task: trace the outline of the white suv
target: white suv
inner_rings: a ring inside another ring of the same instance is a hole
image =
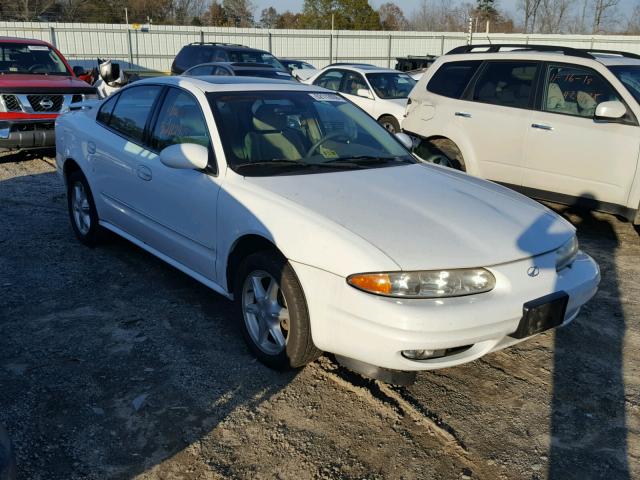
[[[417,81],[405,73],[394,70],[363,64],[350,64],[336,63],[328,66],[304,82],[329,89],[337,92],[364,110],[390,132],[395,133],[400,132],[400,124],[404,117],[408,96]]]
[[[584,206],[621,215],[636,223],[640,223],[640,171],[639,162],[640,140],[640,56],[622,52],[583,50],[553,46],[480,45],[460,47],[439,58],[411,92],[405,118],[401,126],[405,132],[419,139],[415,152],[424,159],[441,161],[474,175],[500,182],[536,198]]]

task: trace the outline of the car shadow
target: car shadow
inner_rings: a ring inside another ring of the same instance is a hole
[[[579,208],[563,207],[556,210],[577,227],[581,248],[593,256],[600,266],[602,278],[598,294],[582,310],[577,319],[569,325],[556,329],[554,338],[553,387],[551,407],[550,444],[548,478],[552,480],[583,479],[587,478],[630,479],[627,451],[627,424],[625,416],[625,389],[623,377],[623,342],[626,328],[624,312],[620,303],[620,293],[616,263],[616,253],[620,242],[611,222],[618,221],[614,216],[596,214]]]
[[[232,303],[134,245],[110,234],[100,247],[89,249],[76,242],[67,218],[65,193],[55,172],[0,180],[0,223],[8,228],[0,231],[0,284],[3,293],[0,308],[0,424],[5,424],[16,451],[19,478],[131,478],[148,471],[197,444],[239,408],[250,412],[292,382],[297,373],[273,372],[255,360],[243,342]],[[233,448],[221,440],[221,448]]]

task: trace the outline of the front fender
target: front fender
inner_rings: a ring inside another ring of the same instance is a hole
[[[258,235],[272,242],[286,258],[299,263],[312,266],[345,277],[354,273],[375,271],[400,270],[399,266],[383,252],[361,237],[333,221],[261,187],[246,182],[240,176],[233,180],[225,183],[218,200],[218,258],[216,270],[217,279],[225,283],[227,265],[230,254],[237,240],[246,235]]]

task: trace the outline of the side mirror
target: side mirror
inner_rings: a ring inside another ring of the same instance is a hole
[[[373,96],[370,90],[368,89],[358,89],[356,93],[357,96],[373,99]]]
[[[412,138],[408,135],[404,133],[400,132],[399,132],[395,134],[395,135],[402,145],[410,151],[413,147],[413,142]]]
[[[170,145],[160,152],[160,161],[168,167],[178,169],[193,169],[202,170],[207,167],[209,154],[208,149],[201,145],[192,143]]]
[[[595,115],[595,119],[608,120],[616,120],[622,118],[626,113],[626,107],[622,102],[618,101],[607,101],[598,104],[596,108]]]
[[[85,69],[81,66],[78,65],[74,66],[73,66],[72,70],[75,76],[80,77],[78,76],[84,75],[87,73]]]

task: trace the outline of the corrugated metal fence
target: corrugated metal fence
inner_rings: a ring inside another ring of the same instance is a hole
[[[56,45],[73,65],[94,66],[96,57],[116,59],[132,70],[169,71],[173,58],[183,45],[197,41],[236,43],[267,50],[279,57],[305,60],[320,67],[332,62],[355,61],[393,67],[397,56],[434,54],[439,55],[457,46],[468,43],[465,33],[342,31],[314,30],[269,30],[265,29],[177,26],[153,26],[146,32],[119,24],[49,23],[30,22],[0,22],[0,35],[43,39]],[[640,37],[622,36],[554,35],[482,34],[473,36],[473,43],[510,43],[525,44],[529,43],[562,45],[571,47],[622,50],[640,54]]]

